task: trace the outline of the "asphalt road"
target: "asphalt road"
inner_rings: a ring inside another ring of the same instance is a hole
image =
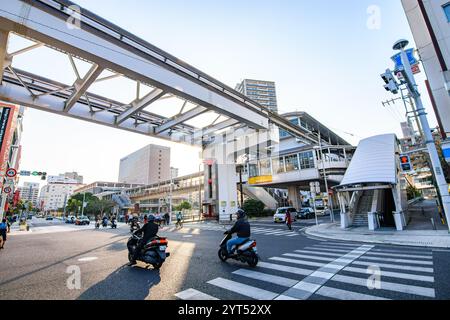
[[[5,248],[0,253],[0,299],[176,299],[261,299],[268,300],[280,298],[311,299],[450,299],[450,283],[447,275],[450,262],[450,250],[439,249],[355,243],[316,239],[307,236],[301,231],[310,221],[295,222],[293,231],[288,231],[284,225],[262,220],[252,222],[252,237],[256,239],[261,262],[255,269],[233,260],[223,264],[217,257],[218,244],[222,240],[224,227],[213,224],[186,224],[180,231],[174,231],[172,227],[162,228],[160,235],[168,237],[171,255],[159,271],[141,264],[128,268],[126,242],[129,236],[128,228],[94,230],[93,226],[81,227],[68,225],[61,229],[61,223],[36,225],[35,232],[10,235]],[[74,287],[73,275],[80,270],[80,288]],[[381,276],[380,282],[367,280],[376,280],[379,272]]]

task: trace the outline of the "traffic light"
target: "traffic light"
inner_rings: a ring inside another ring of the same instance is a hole
[[[41,180],[46,180],[46,177],[47,173],[45,172],[43,172],[41,176]]]
[[[401,167],[404,172],[413,170],[412,169],[412,166],[410,161],[410,157],[406,155],[401,155],[400,158],[400,163]]]
[[[391,70],[389,69],[387,69],[385,73],[381,74],[381,77],[386,84],[384,86],[385,90],[388,91],[392,92],[394,94],[398,94],[399,87],[395,79]]]

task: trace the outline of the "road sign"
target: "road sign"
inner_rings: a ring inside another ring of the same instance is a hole
[[[6,186],[3,188],[3,192],[8,194],[12,192],[12,188],[10,186]]]
[[[13,168],[9,168],[6,172],[6,176],[10,178],[12,178],[16,176],[17,175],[17,171]]]
[[[321,190],[320,192],[320,183],[318,182],[310,182],[310,192],[316,194],[320,194]]]
[[[31,174],[31,172],[29,171],[21,170],[19,173],[19,175],[24,176],[30,176]]]
[[[410,65],[413,66],[419,63],[419,61],[415,58],[414,54],[414,50],[415,49],[411,48],[406,50],[405,51],[409,61]],[[401,52],[390,58],[395,62],[395,70],[398,70],[401,66],[402,68],[403,64],[401,58]]]

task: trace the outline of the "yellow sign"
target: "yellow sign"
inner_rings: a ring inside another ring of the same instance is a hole
[[[265,183],[273,182],[272,181],[272,175],[267,175],[263,176],[250,177],[248,181],[250,185]]]

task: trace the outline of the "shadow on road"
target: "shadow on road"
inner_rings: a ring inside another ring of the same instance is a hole
[[[108,276],[103,280],[90,287],[77,298],[79,300],[144,300],[149,294],[152,287],[160,282],[160,272],[151,268],[147,269],[136,266],[132,267],[122,266]]]

